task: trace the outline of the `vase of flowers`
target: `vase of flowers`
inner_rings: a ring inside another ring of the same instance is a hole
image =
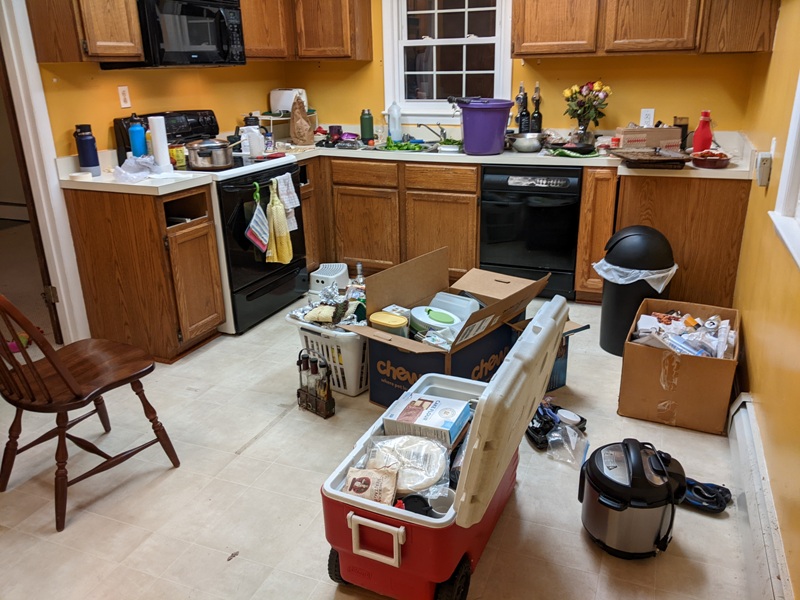
[[[568,115],[578,121],[578,126],[573,132],[571,141],[575,143],[593,143],[595,137],[589,130],[589,124],[599,125],[599,119],[605,116],[604,110],[607,106],[608,96],[612,93],[610,87],[598,80],[587,82],[581,86],[575,85],[565,89],[563,93],[567,106],[564,114]]]

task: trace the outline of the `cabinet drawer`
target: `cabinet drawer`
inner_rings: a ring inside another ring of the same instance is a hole
[[[331,166],[332,180],[334,184],[366,185],[371,186],[398,187],[398,164],[393,162],[332,159]]]
[[[405,168],[405,175],[406,187],[410,189],[417,189],[445,191],[477,192],[479,168],[475,166],[466,166],[419,164],[406,163]]]

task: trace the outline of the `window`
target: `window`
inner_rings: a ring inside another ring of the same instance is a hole
[[[387,106],[394,100],[400,104],[404,116],[432,116],[443,122],[453,115],[453,109],[446,99],[451,96],[507,97],[510,89],[511,62],[510,55],[510,0],[383,0],[385,95]]]
[[[790,124],[782,169],[775,210],[769,213],[774,223],[777,232],[788,248],[799,268],[800,266],[800,77],[798,82]]]

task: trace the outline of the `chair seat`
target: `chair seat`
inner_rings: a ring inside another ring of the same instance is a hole
[[[86,405],[109,390],[140,379],[155,369],[154,361],[148,354],[135,346],[103,339],[85,339],[67,345],[57,350],[57,354],[62,363],[74,376],[81,388],[82,397],[76,398],[55,371],[51,363],[45,359],[40,359],[33,364],[53,395],[53,403],[48,403],[37,397],[33,402],[28,398],[5,398],[10,404],[26,410],[45,413],[53,413],[65,410],[72,410]]]

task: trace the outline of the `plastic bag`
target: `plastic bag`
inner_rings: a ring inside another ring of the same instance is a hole
[[[430,498],[446,494],[449,486],[449,454],[447,448],[440,442],[434,439],[417,436],[403,435],[401,436],[375,436],[371,438],[364,461],[364,468],[375,469],[398,468],[397,483],[397,496],[402,497],[416,492]]]
[[[589,444],[587,435],[574,426],[566,424],[562,422],[555,426],[547,435],[547,456],[552,459],[561,461],[570,464],[576,468],[580,468],[586,458],[588,452]]]
[[[594,269],[603,279],[612,283],[623,284],[631,284],[644,279],[655,290],[660,293],[664,290],[678,269],[677,263],[668,269],[656,270],[646,270],[630,269],[613,265],[603,259],[593,264]]]
[[[151,155],[138,157],[128,157],[122,165],[114,168],[114,176],[115,180],[121,183],[137,183],[154,174],[170,174],[171,178],[175,176],[172,165],[160,166],[155,163],[155,158]]]

